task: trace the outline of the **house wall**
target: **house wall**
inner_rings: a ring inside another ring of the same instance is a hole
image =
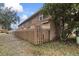
[[[48,19],[46,19],[46,18],[42,20],[39,20],[39,16],[42,14],[37,14],[37,15],[27,22],[23,24],[20,26],[18,27],[21,28],[30,28],[32,26],[40,26],[44,25],[43,23],[43,22],[48,21],[50,20]],[[46,24],[50,23],[49,22],[45,24],[46,26]],[[47,26],[48,26],[49,25],[47,25]],[[50,28],[50,25],[49,26]]]
[[[25,40],[27,40],[27,38],[29,38],[30,37],[30,39],[28,39],[29,42],[31,40],[32,43],[34,43],[34,44],[40,44],[40,43],[48,42],[48,41],[54,40],[56,35],[55,35],[56,33],[55,33],[55,26],[54,26],[54,23],[52,21],[50,17],[47,17],[42,20],[39,20],[39,16],[40,16],[40,14],[38,14],[35,16],[31,18],[31,20],[30,20],[25,23],[22,24],[22,25],[20,25],[18,30],[20,30],[21,29],[21,31],[18,32],[16,32],[16,35],[21,37],[22,36],[22,38],[24,38]],[[28,35],[32,35],[33,39],[31,38],[31,36],[28,36]],[[18,34],[18,33],[21,33],[21,34]],[[31,33],[31,31],[33,32]],[[23,31],[23,30],[25,30]],[[28,33],[30,33],[28,34]],[[25,32],[24,32],[25,31]],[[32,34],[33,34],[33,35]]]
[[[56,31],[54,22],[51,20],[50,21],[50,40],[56,40],[56,33],[57,35]]]
[[[50,29],[50,23],[45,23],[47,24],[42,24],[41,27],[43,29]]]

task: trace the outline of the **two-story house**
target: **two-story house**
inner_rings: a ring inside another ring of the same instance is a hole
[[[55,39],[56,33],[55,35],[55,30],[54,23],[50,20],[52,20],[51,16],[45,16],[38,11],[39,12],[37,12],[23,22],[18,26],[18,30],[23,30],[21,31],[26,30],[32,29],[35,30],[35,28],[39,27],[40,29],[45,30],[49,30],[51,32],[48,34],[45,33],[44,35],[45,39],[48,35],[50,37],[48,38],[49,40],[50,41]],[[41,30],[39,30],[39,34],[41,32]],[[42,32],[43,34],[43,31]],[[39,35],[39,36],[40,36],[41,35]]]

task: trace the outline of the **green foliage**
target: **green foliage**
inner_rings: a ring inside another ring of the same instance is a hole
[[[54,22],[57,30],[57,26],[59,28],[58,31],[60,28],[59,35],[62,40],[63,39],[67,39],[69,34],[72,33],[73,29],[74,29],[79,26],[79,4],[74,4],[76,3],[72,4],[74,3],[53,3],[51,4],[47,3],[49,4],[44,4],[44,5],[41,11],[43,14],[52,16],[52,19]],[[67,24],[67,26],[64,25]],[[66,27],[67,27],[67,28],[66,29]]]
[[[12,8],[8,8],[6,7],[5,9],[5,7],[1,9],[0,12],[0,23],[3,27],[5,29],[9,29],[7,30],[11,29],[11,24],[17,24],[15,23],[19,21],[19,16],[17,16],[17,11],[16,13],[13,9],[12,11]]]

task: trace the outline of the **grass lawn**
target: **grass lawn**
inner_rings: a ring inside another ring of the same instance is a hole
[[[75,55],[79,55],[79,46],[74,45],[76,44],[68,45],[63,44],[65,43],[54,42],[50,42],[52,43],[48,43],[41,45],[43,46],[38,46],[34,47],[36,46],[32,47],[35,48],[33,50],[33,54],[36,55],[48,55],[52,56],[53,55],[58,56],[62,55],[60,56],[64,55],[67,56],[65,55],[70,56]]]
[[[47,43],[37,46],[35,46],[24,40],[19,39],[15,37],[15,36],[11,34],[7,34],[3,33],[4,34],[0,34],[0,55],[5,56],[3,55],[10,56],[17,56],[15,55],[20,56],[25,56],[29,55],[33,56],[31,55],[37,56],[38,55],[51,56],[58,56],[56,55],[60,56],[64,55],[65,56],[73,56],[71,55],[75,56],[77,55],[78,57],[79,55],[79,46],[75,44],[75,43],[70,45],[62,43],[63,42],[59,43],[61,42],[53,42]]]

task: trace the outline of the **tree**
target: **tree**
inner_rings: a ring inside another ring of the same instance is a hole
[[[11,9],[13,8],[8,8],[6,7],[5,9],[5,7],[1,9],[0,12],[0,24],[4,27],[2,28],[10,30],[11,28],[11,24],[17,24],[15,23],[19,21],[19,16],[17,16],[17,12],[13,10]]]
[[[51,4],[47,3],[49,4],[44,4],[42,9],[41,10],[41,11],[43,14],[52,16],[52,20],[53,20],[55,24],[56,30],[60,32],[58,33],[60,34],[58,34],[61,40],[66,40],[68,38],[69,34],[71,34],[74,28],[76,28],[77,25],[79,25],[79,20],[78,22],[79,16],[79,4],[65,3],[55,3]],[[55,32],[57,33],[59,32]],[[77,22],[76,23],[76,21],[77,21]],[[61,30],[59,30],[59,29],[60,29]]]

